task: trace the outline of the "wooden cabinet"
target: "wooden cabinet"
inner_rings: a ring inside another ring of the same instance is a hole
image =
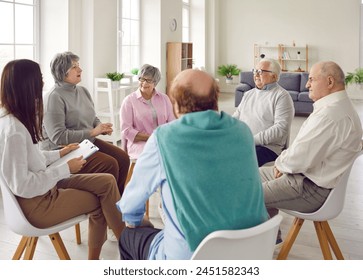
[[[192,43],[172,42],[168,42],[167,47],[166,56],[167,54],[166,62],[167,66],[166,71],[166,79],[167,77],[166,86],[166,92],[168,93],[172,81],[177,74],[182,71],[186,69],[191,69],[193,66],[193,48]]]
[[[292,46],[280,44],[273,46],[254,44],[254,67],[262,58],[262,56],[266,58],[270,58],[274,59],[278,61],[281,67],[282,71],[291,72],[302,72],[309,71],[309,58],[308,45],[302,46]]]

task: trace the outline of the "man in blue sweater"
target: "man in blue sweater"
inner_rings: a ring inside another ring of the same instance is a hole
[[[247,125],[218,110],[218,100],[219,88],[212,76],[202,71],[189,69],[179,73],[173,82],[169,93],[177,120],[157,128],[146,143],[144,150],[137,162],[131,179],[118,205],[127,227],[123,232],[119,242],[121,259],[190,259],[194,251],[205,236],[216,230],[249,228],[266,221],[268,216],[265,208],[261,183],[258,168],[253,137]],[[162,205],[165,215],[165,226],[162,230],[153,228],[145,216],[145,203],[158,187],[161,187]]]

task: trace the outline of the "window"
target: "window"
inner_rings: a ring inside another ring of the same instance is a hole
[[[6,64],[6,63],[14,59],[26,58],[38,61],[38,46],[37,42],[38,30],[37,18],[39,5],[38,0],[0,0],[0,73]]]
[[[183,42],[189,42],[190,40],[190,1],[188,0],[183,0],[182,17],[182,38]]]
[[[119,0],[119,7],[118,11],[119,16],[118,39],[118,68],[120,72],[130,72],[134,68],[140,68],[140,58],[140,0]]]

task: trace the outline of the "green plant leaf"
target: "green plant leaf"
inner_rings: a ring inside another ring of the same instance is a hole
[[[110,79],[112,81],[119,81],[124,77],[124,73],[114,72],[108,72],[110,73],[106,73],[106,77]]]
[[[345,83],[346,85],[355,83],[358,84],[363,83],[363,68],[358,68],[353,72],[347,72],[347,75],[345,77]]]
[[[227,65],[222,65],[218,66],[218,68],[217,73],[222,76],[225,76],[227,78],[232,78],[232,76],[238,76],[241,70],[236,66],[238,65],[232,64],[225,64]]]

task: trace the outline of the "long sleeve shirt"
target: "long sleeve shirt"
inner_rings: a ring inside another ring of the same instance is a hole
[[[120,119],[122,139],[124,143],[122,144],[124,149],[126,149],[131,159],[137,159],[143,150],[146,141],[134,141],[137,134],[142,133],[151,134],[157,126],[167,123],[175,119],[175,117],[169,97],[167,95],[155,90],[151,100],[145,100],[142,95],[139,89],[132,93],[125,98],[120,109]]]
[[[347,168],[356,154],[361,150],[362,128],[359,117],[346,92],[340,91],[328,95],[318,100],[314,104],[314,110],[303,124],[294,141],[290,147],[282,152],[280,156],[276,159],[275,164],[278,170],[284,173],[301,173],[319,186],[329,188],[333,188],[342,174]]]
[[[33,143],[30,134],[24,125],[16,118],[12,115],[7,113],[5,109],[1,108],[0,111],[0,184],[6,184],[15,195],[25,198],[32,198],[44,194],[55,186],[58,181],[71,176],[67,162],[57,167],[46,167],[51,163],[58,159],[60,155],[59,151],[40,151],[38,145]]]
[[[177,169],[182,174],[201,173],[205,175],[201,180],[193,179],[197,176],[181,176],[184,184],[189,184],[190,188],[197,190],[188,192],[191,196],[184,205],[176,204],[176,196],[181,197],[178,192],[172,194],[171,182],[166,174],[166,163],[163,159],[160,139],[155,132],[151,135],[135,166],[132,177],[121,199],[117,204],[122,214],[123,220],[131,225],[137,226],[141,223],[145,210],[145,202],[160,186],[162,199],[162,205],[165,215],[165,226],[154,238],[150,246],[148,259],[190,259],[192,253],[178,215],[183,207],[187,208],[193,205],[200,208],[199,214],[212,230],[217,223],[219,228],[231,229],[231,223],[238,228],[243,228],[260,223],[268,218],[263,199],[262,190],[253,143],[252,136],[247,126],[238,122],[225,114],[207,111],[187,114],[172,123],[161,126],[157,131],[174,127],[177,131],[181,127],[183,137],[175,134],[175,138],[187,143],[176,152],[186,157],[196,158],[195,165],[189,163],[185,165],[183,170]],[[208,181],[224,182],[213,188],[213,195]],[[209,209],[210,215],[214,218],[212,224],[203,213]],[[220,200],[213,205],[220,205],[211,210],[211,197]],[[232,144],[226,152],[223,145],[227,142]],[[200,221],[198,217],[192,216],[194,221]],[[208,158],[210,151],[213,151],[214,155]],[[202,200],[196,199],[196,192]],[[225,221],[232,221],[227,226]],[[175,160],[181,158],[176,155]],[[175,148],[174,141],[171,145]],[[236,153],[240,156],[233,157]],[[214,144],[220,141],[220,145]],[[215,121],[218,117],[220,121]],[[215,150],[211,150],[211,145]],[[175,205],[179,205],[176,210]],[[190,137],[192,133],[194,137]]]
[[[246,123],[250,128],[254,137],[256,147],[257,146],[264,146],[271,150],[277,154],[280,154],[286,143],[293,117],[294,117],[294,107],[292,99],[288,92],[276,83],[266,85],[263,89],[254,88],[245,93],[241,101],[241,102],[232,116]]]
[[[96,115],[93,102],[90,94],[86,88],[64,82],[62,83],[56,83],[54,87],[44,96],[44,119],[43,123],[45,140],[41,142],[41,148],[45,150],[50,150],[58,148],[59,145],[66,145],[72,143],[82,142],[84,139],[88,139],[93,142],[95,138],[90,136],[90,131],[101,122]]]

